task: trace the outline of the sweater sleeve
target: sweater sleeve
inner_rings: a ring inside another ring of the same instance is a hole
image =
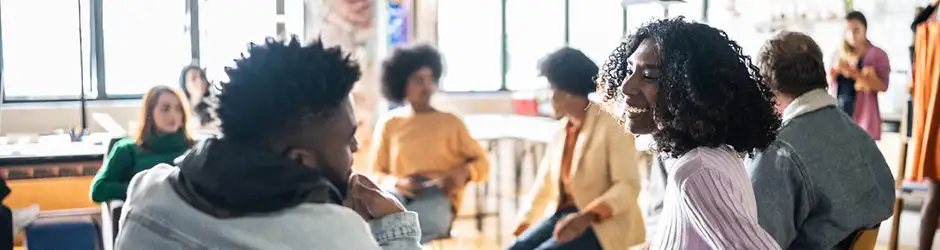
[[[689,177],[680,187],[681,197],[680,209],[711,249],[781,249],[771,236],[764,231],[755,219],[751,219],[744,205],[730,198],[736,193],[730,179],[712,170],[702,170]]]
[[[370,172],[385,175],[390,174],[390,154],[388,128],[391,121],[390,118],[382,118],[376,125],[372,137],[372,142],[370,146]]]
[[[487,180],[489,176],[490,167],[490,163],[486,152],[480,145],[471,135],[468,129],[464,123],[458,119],[456,123],[457,125],[457,133],[458,147],[461,155],[467,159],[470,164],[471,181],[476,182],[483,182]]]
[[[126,194],[129,182],[132,177],[132,170],[134,163],[133,157],[135,145],[131,142],[125,141],[121,141],[113,148],[93,179],[90,190],[90,197],[95,202],[106,202],[112,200],[125,200]]]

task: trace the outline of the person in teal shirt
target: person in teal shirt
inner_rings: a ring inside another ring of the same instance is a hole
[[[90,190],[91,199],[96,202],[106,202],[112,200],[124,200],[129,183],[133,176],[139,172],[145,170],[162,163],[172,164],[173,160],[183,154],[194,143],[186,127],[188,115],[184,99],[179,92],[166,86],[155,86],[148,91],[144,97],[141,112],[140,126],[136,136],[121,139],[113,145],[111,150],[92,182]]]

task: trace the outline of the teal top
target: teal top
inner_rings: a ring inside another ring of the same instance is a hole
[[[182,132],[163,135],[151,135],[142,147],[136,144],[136,138],[124,138],[115,143],[103,164],[92,181],[90,192],[91,199],[96,202],[105,202],[111,200],[125,200],[128,184],[134,175],[144,170],[149,169],[161,163],[172,164],[173,160],[183,154],[192,144]]]

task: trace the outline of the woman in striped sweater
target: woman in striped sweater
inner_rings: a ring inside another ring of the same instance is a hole
[[[612,110],[623,119],[626,129],[636,135],[651,134],[655,142],[655,149],[664,157],[668,177],[664,197],[664,205],[657,232],[648,244],[651,249],[780,249],[775,240],[758,225],[755,197],[742,159],[743,155],[765,149],[775,138],[780,121],[773,107],[771,91],[761,84],[762,79],[750,59],[742,53],[741,48],[722,31],[704,24],[687,22],[680,18],[654,21],[643,26],[616,48],[601,72],[600,88],[606,91],[605,98],[612,107],[621,107]]]

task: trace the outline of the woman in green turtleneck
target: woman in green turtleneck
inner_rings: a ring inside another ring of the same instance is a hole
[[[124,200],[129,182],[135,174],[163,163],[172,164],[173,160],[185,152],[192,145],[193,141],[188,132],[186,124],[188,115],[181,94],[167,86],[157,86],[150,89],[143,98],[144,102],[142,106],[140,126],[136,137],[123,139],[115,143],[103,165],[92,181],[90,195],[92,200],[96,202],[104,202],[112,200]]]

